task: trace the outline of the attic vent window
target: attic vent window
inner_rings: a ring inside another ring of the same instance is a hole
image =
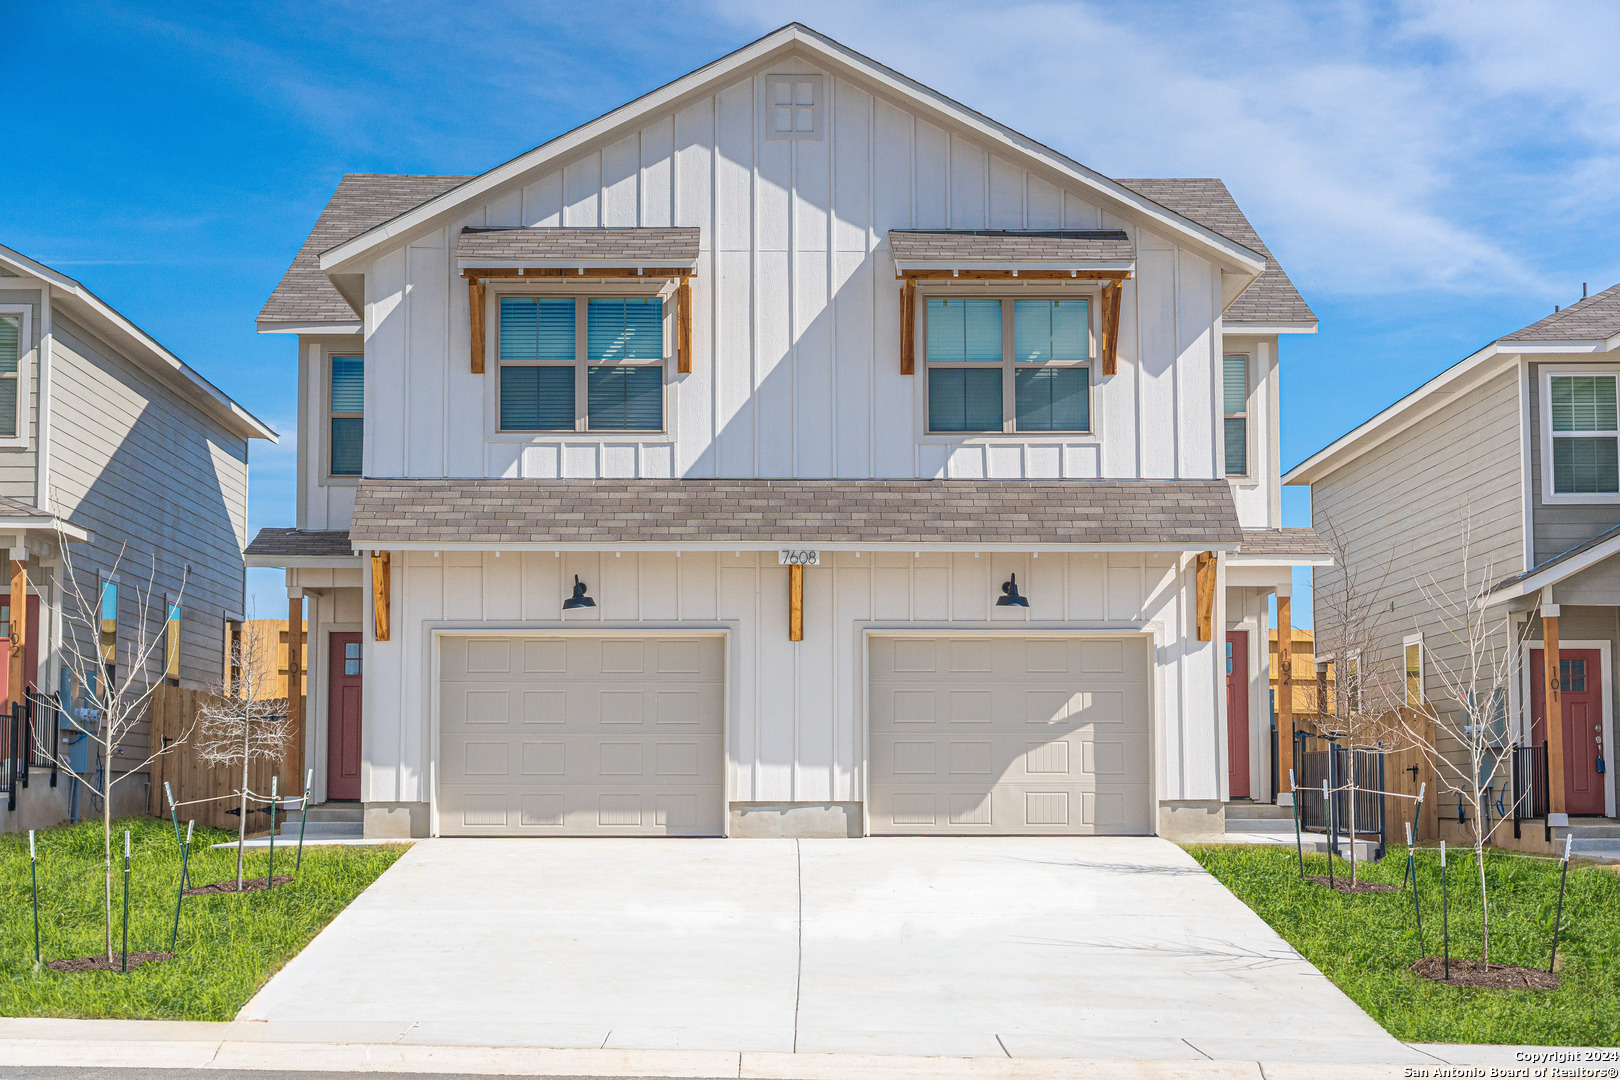
[[[822,126],[821,121],[823,90],[821,77],[817,75],[774,75],[767,78],[767,108],[766,115],[767,137],[772,140],[822,139]]]

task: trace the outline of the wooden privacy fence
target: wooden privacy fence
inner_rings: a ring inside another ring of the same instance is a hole
[[[148,704],[152,744],[174,747],[151,763],[149,812],[156,816],[167,818],[170,810],[165,798],[164,783],[170,784],[177,804],[202,799],[217,800],[178,808],[180,821],[194,820],[199,824],[234,830],[238,824],[237,815],[227,812],[240,807],[239,799],[217,799],[240,790],[241,766],[209,765],[203,762],[194,744],[195,728],[199,710],[215,696],[203,691],[178,688],[164,684],[155,688]],[[302,795],[302,781],[297,777],[298,764],[289,752],[288,760],[274,766],[263,760],[253,763],[249,770],[249,789],[268,796],[273,773],[278,780],[278,791],[283,796]],[[269,814],[249,813],[248,834],[268,832]],[[250,811],[264,807],[264,803],[249,803]]]

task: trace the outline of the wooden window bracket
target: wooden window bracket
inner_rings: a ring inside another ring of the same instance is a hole
[[[900,302],[900,374],[908,376],[914,374],[915,366],[916,281],[914,277],[908,276],[903,279]]]
[[[1122,284],[1118,279],[1108,283],[1103,290],[1102,301],[1101,375],[1105,377],[1114,376],[1117,371],[1117,360]]]
[[[690,281],[690,275],[683,274],[680,278],[676,293],[677,308],[676,319],[677,370],[681,375],[692,372],[692,297]]]
[[[470,315],[470,335],[471,341],[470,368],[471,374],[483,374],[485,370],[485,285],[479,277],[468,276]]]

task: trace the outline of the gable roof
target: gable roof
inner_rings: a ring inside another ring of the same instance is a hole
[[[132,360],[177,391],[182,397],[241,438],[278,441],[277,433],[77,280],[6,246],[0,244],[0,264],[8,267],[25,279],[34,278],[51,288],[51,301],[105,336],[109,344],[125,351]],[[0,278],[0,288],[17,288],[17,279]]]
[[[319,267],[319,254],[469,180],[470,176],[375,174],[345,174],[309,234],[256,319],[261,331],[291,332],[304,326],[332,330],[331,324],[353,324],[353,331],[359,331],[359,316]]]
[[[1502,342],[1545,343],[1601,341],[1606,342],[1620,334],[1620,284],[1595,294],[1504,337]]]
[[[1308,324],[1314,330],[1317,318],[1236,203],[1223,181],[1216,178],[1137,178],[1118,181],[1183,216],[1211,229],[1265,256],[1265,270],[1225,310],[1222,321],[1227,325],[1290,326]]]
[[[1620,285],[1616,285],[1492,342],[1448,368],[1286,472],[1283,484],[1310,484],[1387,440],[1464,392],[1513,363],[1525,352],[1601,353],[1620,348]]]
[[[858,75],[919,111],[965,129],[1002,151],[1035,161],[1103,199],[1119,215],[1152,225],[1227,267],[1258,276],[1265,268],[1265,256],[1217,231],[1189,219],[1151,199],[799,23],[792,23],[668,84],[366,230],[323,252],[319,266],[328,273],[349,271],[381,247],[396,245],[450,217],[470,203],[479,203],[541,168],[562,163],[587,144],[605,137],[622,127],[640,124],[644,117],[754,66],[791,51],[802,50],[830,68]]]

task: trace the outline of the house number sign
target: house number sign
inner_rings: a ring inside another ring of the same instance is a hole
[[[819,565],[819,550],[815,549],[795,548],[779,549],[779,565],[800,566],[810,566]]]

